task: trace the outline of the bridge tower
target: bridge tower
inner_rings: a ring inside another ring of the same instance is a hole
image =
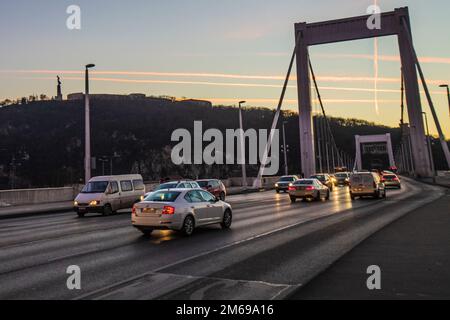
[[[296,54],[297,64],[297,78],[299,109],[300,142],[302,171],[307,176],[316,173],[311,100],[311,85],[309,73],[309,55],[308,50],[309,46],[370,38],[386,36],[397,36],[399,47],[405,85],[407,105],[410,122],[410,135],[415,174],[422,177],[430,177],[434,174],[430,171],[430,159],[427,148],[424,124],[422,118],[422,110],[416,66],[412,44],[412,39],[408,8],[404,7],[394,11],[381,14],[381,29],[371,29],[367,28],[367,22],[371,17],[370,15],[315,23],[295,23]]]

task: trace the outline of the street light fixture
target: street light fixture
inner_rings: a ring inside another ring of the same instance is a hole
[[[443,84],[438,87],[445,88],[446,88],[447,92],[447,95],[449,107],[449,115],[450,113],[450,89],[448,84]]]
[[[91,177],[91,157],[90,124],[90,117],[89,94],[89,69],[95,67],[95,64],[87,64],[85,67],[85,183],[87,184]]]
[[[246,101],[240,101],[239,104],[239,117],[240,135],[241,155],[242,175],[242,185],[243,187],[247,187],[247,180],[245,163],[246,161],[245,155],[244,132],[243,124],[242,111],[242,105],[246,103]]]

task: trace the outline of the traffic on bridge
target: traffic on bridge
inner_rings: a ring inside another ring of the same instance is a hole
[[[251,1],[158,1],[80,1],[73,6],[44,0],[25,9],[21,2],[0,3],[0,12],[8,12],[0,21],[0,35],[7,46],[0,54],[0,302],[19,311],[34,309],[14,305],[11,300],[53,300],[71,300],[66,311],[87,313],[85,300],[115,301],[110,305],[91,304],[114,313],[140,309],[148,317],[164,312],[174,318],[233,318],[238,317],[284,319],[301,311],[297,300],[450,300],[450,150],[450,90],[450,46],[444,40],[450,4],[442,1],[395,0],[388,4],[375,1],[328,1],[323,5],[304,0],[270,0],[256,4]],[[39,19],[24,14],[39,11]]]

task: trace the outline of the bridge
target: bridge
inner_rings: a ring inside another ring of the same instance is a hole
[[[383,263],[385,254],[378,249],[387,243],[384,237],[373,245],[374,236],[382,230],[406,236],[400,239],[390,236],[389,248],[402,254],[418,277],[421,269],[431,270],[431,274],[420,274],[422,283],[448,283],[448,265],[437,261],[448,261],[448,253],[429,247],[448,249],[441,243],[448,243],[448,190],[439,186],[422,183],[411,178],[435,176],[422,116],[422,107],[419,91],[419,76],[425,89],[429,106],[439,132],[446,160],[450,164],[449,151],[413,45],[408,9],[401,8],[382,14],[383,29],[366,29],[367,16],[314,23],[299,23],[295,25],[295,46],[273,124],[276,129],[287,84],[296,58],[297,63],[301,160],[302,170],[306,177],[319,171],[332,173],[336,166],[363,169],[359,151],[356,155],[345,154],[337,144],[322,99],[308,50],[309,46],[383,36],[398,36],[409,124],[401,120],[402,138],[400,144],[391,146],[388,137],[365,138],[357,136],[356,143],[385,141],[389,146],[389,161],[398,165],[400,171],[411,176],[402,178],[403,188],[399,190],[388,190],[387,200],[368,200],[352,201],[347,187],[336,188],[329,201],[291,203],[288,196],[271,191],[272,181],[266,181],[265,190],[256,189],[229,196],[227,200],[233,208],[233,224],[231,230],[224,231],[215,226],[199,229],[190,239],[171,231],[158,231],[150,238],[144,237],[130,225],[130,209],[108,217],[96,216],[80,219],[69,209],[74,192],[73,188],[33,191],[8,195],[9,199],[19,204],[25,193],[30,202],[26,205],[0,209],[0,299],[221,299],[225,300],[248,299],[277,299],[321,297],[341,298],[352,293],[337,290],[344,287],[340,279],[355,288],[364,288],[368,264]],[[416,298],[424,292],[430,297],[450,297],[450,286],[424,285],[420,290],[407,286],[409,281],[399,264],[383,271],[392,281],[383,285],[384,292],[363,291],[359,297],[376,298],[393,298],[399,289],[405,297]],[[66,286],[68,266],[79,266],[82,273],[82,286],[80,290],[69,290]],[[311,79],[321,106],[321,117],[312,117]],[[57,204],[46,203],[38,214],[32,202],[36,199],[62,199]],[[372,262],[367,262],[367,254],[354,252],[361,245],[366,245]],[[425,231],[429,227],[442,237],[433,237]],[[417,252],[429,254],[429,261],[423,261]],[[263,165],[255,181],[260,183],[264,170]],[[401,217],[420,217],[406,222]],[[411,249],[407,246],[417,240],[416,247]],[[333,291],[326,283],[336,285]],[[412,235],[404,230],[415,230]],[[350,272],[347,264],[354,266]],[[17,214],[9,214],[13,208]]]

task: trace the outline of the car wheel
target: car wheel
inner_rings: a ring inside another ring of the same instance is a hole
[[[386,199],[387,197],[386,190],[384,190],[383,193],[383,199]]]
[[[296,201],[296,197],[294,197],[290,196],[290,199],[291,203],[295,203]]]
[[[191,216],[187,216],[184,221],[182,229],[182,233],[186,236],[190,236],[194,232],[195,224],[194,218]]]
[[[356,198],[353,194],[350,194],[351,199],[353,202]]]
[[[330,191],[327,191],[326,201],[327,200],[331,199],[330,198]]]
[[[112,208],[110,204],[106,204],[104,207],[103,211],[103,215],[106,216],[112,215],[113,213],[113,212]]]
[[[143,235],[147,237],[151,236],[151,235],[153,231],[153,229],[141,229],[143,230],[139,230],[143,233]]]
[[[232,221],[232,214],[230,210],[228,208],[224,213],[223,219],[221,225],[222,229],[229,229],[231,225]]]
[[[224,192],[221,192],[219,196],[219,198],[221,201],[225,201],[225,198],[226,196]]]
[[[276,189],[276,193],[278,193],[279,195],[280,191],[281,190]]]
[[[314,198],[315,201],[321,201],[321,198],[320,191],[317,191],[317,194]]]
[[[86,213],[82,213],[78,212],[77,214],[79,218],[84,218],[85,214]]]

